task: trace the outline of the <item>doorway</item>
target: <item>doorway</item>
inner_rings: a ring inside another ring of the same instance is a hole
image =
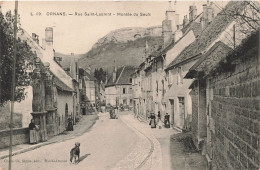
[[[65,128],[67,129],[67,125],[68,125],[68,104],[66,103],[66,105],[65,105]],[[63,120],[62,120],[63,121]],[[63,123],[63,122],[62,122]]]
[[[180,122],[180,127],[184,128],[185,116],[185,108],[184,97],[178,97],[179,101],[179,108]]]
[[[170,109],[171,123],[173,127],[175,124],[174,119],[175,121],[174,116],[174,100],[172,99],[168,100],[170,101]]]

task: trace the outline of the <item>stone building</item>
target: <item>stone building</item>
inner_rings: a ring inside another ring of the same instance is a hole
[[[203,56],[203,60],[199,60],[190,70],[186,76],[188,78],[197,78],[190,88],[192,89],[193,117],[194,124],[193,129],[193,133],[199,136],[197,139],[203,139],[199,146],[202,150],[202,154],[205,155],[208,161],[208,166],[217,169],[259,169],[259,156],[260,152],[259,147],[260,114],[259,109],[260,84],[259,73],[259,30],[250,36],[239,46],[234,51],[222,42],[218,42]]]
[[[183,130],[183,129],[188,130],[190,129],[190,125],[192,112],[190,92],[189,87],[193,80],[183,79],[183,77],[189,69],[196,61],[200,57],[197,53],[191,56],[189,53],[192,49],[192,44],[200,37],[201,33],[205,28],[202,21],[205,20],[212,23],[213,17],[209,20],[206,18],[209,16],[214,16],[213,10],[204,10],[207,9],[212,9],[214,6],[211,4],[204,4],[204,9],[202,13],[198,15],[196,13],[196,6],[190,6],[189,17],[190,15],[190,21],[187,25],[185,19],[183,23],[184,27],[182,30],[184,35],[180,38],[178,42],[166,53],[167,59],[165,63],[167,77],[168,81],[167,96],[166,98],[167,102],[167,110],[171,117],[171,121],[174,127]]]
[[[67,74],[58,63],[54,60],[55,52],[53,49],[53,28],[45,28],[45,40],[44,38],[41,47],[39,44],[38,36],[31,36],[25,31],[21,29],[18,33],[18,37],[22,40],[26,41],[31,46],[32,50],[37,54],[37,58],[34,59],[33,81],[32,84],[33,90],[32,115],[35,120],[36,124],[40,126],[40,140],[44,141],[48,139],[48,137],[56,135],[66,130],[68,117],[71,117],[75,123],[77,117],[79,117],[79,112],[80,108],[79,103],[79,85],[76,73],[76,71],[74,72],[76,76],[72,78],[72,77]]]
[[[134,72],[134,68],[131,66],[124,66],[117,69],[115,66],[114,69],[110,78],[109,77],[107,83],[105,86],[106,101],[106,105],[110,105],[119,107],[122,106],[125,108],[127,108],[132,107],[133,103],[132,81],[132,79],[130,75]]]
[[[93,112],[94,106],[96,103],[96,90],[97,82],[95,78],[93,76],[90,70],[85,70],[84,73],[84,80],[86,88],[86,101],[87,109],[88,113]]]
[[[144,95],[142,100],[145,101],[151,99],[152,101],[145,104],[146,112],[152,112],[157,114],[159,110],[163,117],[167,111],[171,116],[171,121],[172,125],[177,126],[180,124],[179,117],[174,119],[174,109],[178,110],[178,103],[174,105],[174,98],[177,102],[179,96],[176,96],[176,86],[172,83],[173,79],[171,75],[171,71],[166,69],[170,64],[183,49],[193,42],[200,33],[201,29],[200,19],[202,14],[196,15],[196,7],[192,6],[190,9],[190,21],[187,21],[187,17],[186,15],[182,24],[179,23],[179,15],[170,6],[168,10],[166,10],[165,15],[165,19],[162,23],[163,32],[162,33],[163,43],[161,47],[159,47],[152,51],[146,49],[145,54],[145,58],[139,68],[138,73],[144,72],[143,76],[140,74],[138,74],[139,78],[138,79],[144,80],[143,84],[147,84],[151,89],[147,89],[151,95],[150,99]],[[145,48],[149,48],[147,44]]]

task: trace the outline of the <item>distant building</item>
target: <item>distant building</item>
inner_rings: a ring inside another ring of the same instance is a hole
[[[117,69],[115,66],[114,69],[110,78],[109,78],[105,87],[106,103],[107,105],[118,106],[116,107],[123,106],[124,108],[131,107],[132,107],[133,103],[132,81],[132,79],[130,75],[134,72],[134,68],[131,66],[124,66]]]

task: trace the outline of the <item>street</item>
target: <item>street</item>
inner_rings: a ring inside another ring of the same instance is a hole
[[[165,167],[166,163],[163,168],[161,147],[158,141],[154,136],[154,132],[159,131],[159,129],[151,129],[147,124],[139,122],[138,120],[134,119],[133,115],[129,113],[119,113],[119,119],[109,119],[109,113],[99,113],[99,119],[89,132],[84,133],[83,135],[63,142],[59,142],[41,147],[37,149],[13,156],[12,169],[16,170],[37,169],[81,169],[79,170],[86,169],[170,169],[170,167]],[[80,142],[80,162],[77,164],[70,163],[69,159],[71,147],[74,147],[75,142]],[[0,160],[0,167],[4,169],[8,169],[8,158]]]

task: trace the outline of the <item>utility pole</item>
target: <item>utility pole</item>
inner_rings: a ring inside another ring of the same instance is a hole
[[[18,6],[18,1],[15,1],[15,13],[14,28],[14,32],[13,49],[14,50],[13,57],[13,64],[12,79],[11,100],[11,109],[10,126],[10,134],[9,151],[9,164],[8,169],[11,170],[12,158],[12,147],[13,129],[13,116],[14,108],[15,90],[15,82],[16,58],[16,47],[17,29],[17,24]]]

